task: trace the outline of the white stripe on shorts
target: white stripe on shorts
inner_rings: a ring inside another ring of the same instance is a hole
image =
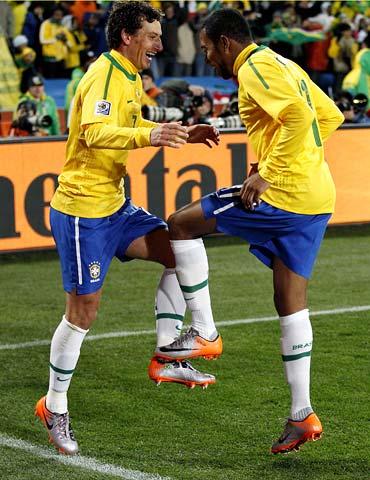
[[[213,214],[217,215],[218,214],[233,207],[238,203],[240,203],[234,201],[220,208],[213,211]]]
[[[79,233],[79,217],[75,217],[75,238],[76,256],[77,260],[78,276],[78,284],[82,286],[82,273],[81,256],[80,252]]]
[[[221,194],[218,195],[219,198],[224,198],[240,196],[240,190],[236,191],[231,193]]]

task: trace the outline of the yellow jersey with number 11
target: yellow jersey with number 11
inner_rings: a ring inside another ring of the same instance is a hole
[[[306,73],[297,64],[277,54],[267,47],[250,44],[239,54],[234,64],[234,74],[239,80],[239,114],[246,127],[249,139],[257,157],[259,174],[271,185],[260,198],[278,208],[300,214],[316,214],[333,212],[335,201],[335,189],[328,165],[324,158],[323,142],[343,122],[344,117],[331,99],[314,84]]]
[[[107,217],[117,211],[124,203],[124,177],[126,173],[126,164],[129,150],[150,145],[150,132],[157,124],[143,119],[141,113],[141,98],[143,90],[141,79],[135,66],[118,52],[114,50],[103,54],[92,65],[82,79],[76,91],[66,152],[66,161],[59,179],[59,186],[50,204],[54,209],[70,215],[91,218]]]

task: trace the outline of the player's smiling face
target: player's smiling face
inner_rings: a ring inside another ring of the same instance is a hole
[[[160,22],[158,21],[149,22],[144,20],[142,24],[142,28],[133,35],[129,36],[130,38],[127,53],[129,60],[136,66],[138,70],[146,69],[150,68],[153,57],[159,52],[163,50],[161,39],[161,34],[162,34]]]
[[[228,79],[232,77],[232,64],[230,68],[230,60],[221,44],[221,39],[219,45],[215,45],[206,35],[205,29],[200,30],[200,46],[205,56],[206,63],[211,66],[216,70],[217,75],[218,75],[225,79]]]

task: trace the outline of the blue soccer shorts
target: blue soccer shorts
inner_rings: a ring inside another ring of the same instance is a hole
[[[133,240],[145,235],[154,230],[168,227],[164,221],[131,203],[130,199],[126,199],[124,205],[115,213],[109,216],[101,218],[88,218],[76,217],[62,213],[50,207],[50,220],[52,233],[56,244],[61,264],[64,291],[71,293],[74,289],[77,294],[85,294],[97,292],[102,286],[110,264],[114,256],[123,262],[132,260],[125,255],[126,250]]]
[[[223,188],[202,198],[201,205],[206,219],[215,218],[218,231],[229,235],[244,238],[250,245],[250,252],[266,265],[271,268],[275,256],[281,259],[288,268],[299,275],[309,279],[331,214],[322,214],[312,215],[292,213],[275,207],[263,201],[253,211],[245,208],[241,202],[239,193],[241,185],[228,188]]]

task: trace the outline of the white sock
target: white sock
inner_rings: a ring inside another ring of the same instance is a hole
[[[301,416],[312,411],[310,399],[310,363],[313,338],[312,329],[309,317],[309,313],[308,308],[287,316],[280,317],[281,335],[281,346],[282,356],[286,378],[291,390],[291,418],[294,420],[302,420]]]
[[[192,325],[199,333],[204,338],[212,340],[216,337],[217,333],[212,312],[208,284],[208,262],[206,253],[202,239],[194,239],[190,240],[171,240],[171,244],[176,260],[176,274],[187,305],[192,314]]]
[[[172,343],[181,333],[184,315],[186,308],[186,304],[176,276],[176,272],[175,269],[165,269],[163,273],[157,290],[155,307],[156,319],[157,343],[157,348]]]
[[[67,393],[73,373],[79,358],[81,345],[88,330],[85,330],[68,322],[64,315],[62,320],[58,326],[52,338],[50,354],[49,383],[49,388],[46,400],[46,405],[49,410],[55,413],[63,413],[68,412]]]

